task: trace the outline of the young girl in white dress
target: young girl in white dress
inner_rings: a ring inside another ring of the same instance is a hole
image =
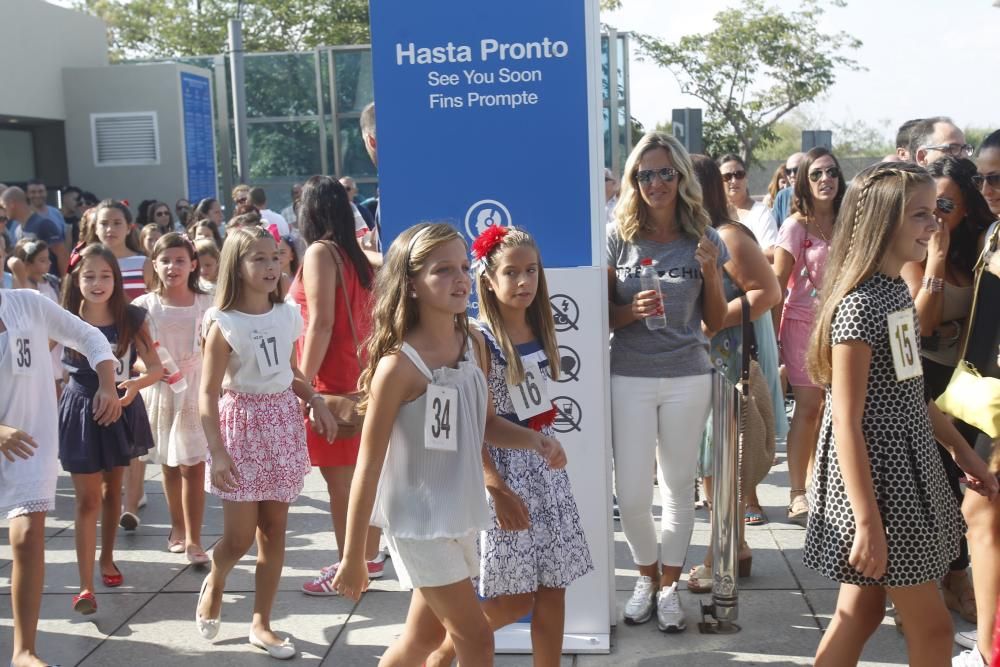
[[[565,465],[565,455],[556,440],[494,415],[485,377],[489,357],[481,334],[469,330],[466,310],[471,289],[467,246],[459,233],[446,224],[418,224],[396,238],[376,279],[375,329],[368,342],[368,364],[359,382],[364,396],[360,407],[366,412],[359,457],[351,489],[345,552],[332,585],[340,594],[357,600],[369,582],[365,552],[369,523],[383,528],[402,585],[413,590],[407,621],[401,637],[383,655],[380,665],[419,664],[450,634],[461,665],[493,665],[493,634],[470,581],[480,572],[476,544],[479,532],[492,526],[485,495],[482,462],[483,438],[511,447],[536,450],[553,468]]]
[[[34,289],[56,303],[60,303],[60,283],[58,278],[50,273],[51,261],[48,244],[38,239],[22,239],[15,246],[14,255],[22,264],[25,284],[21,287]],[[56,345],[49,351],[53,361],[53,376],[57,389],[57,396],[61,394],[64,375],[61,363],[62,345]]]
[[[9,537],[13,560],[11,583],[13,618],[13,640],[12,667],[39,663],[35,645],[44,579],[45,514],[55,508],[55,495],[58,472],[58,440],[57,408],[48,343],[51,339],[80,352],[97,373],[100,382],[93,399],[94,420],[105,427],[120,419],[121,407],[115,385],[115,359],[108,341],[100,331],[36,292],[0,289],[0,378],[0,446],[0,509],[9,521]]]
[[[201,291],[198,262],[194,246],[184,235],[170,231],[155,243],[150,258],[154,265],[153,290],[135,299],[132,303],[147,309],[153,339],[168,352],[177,365],[185,386],[182,391],[175,391],[181,378],[169,377],[143,390],[142,394],[146,405],[155,445],[145,460],[162,466],[164,491],[171,519],[171,529],[167,539],[167,550],[173,553],[184,553],[191,564],[205,564],[209,559],[200,545],[205,501],[204,478],[208,447],[198,410],[198,391],[200,383],[202,357],[200,327],[205,314],[212,305],[212,297]]]

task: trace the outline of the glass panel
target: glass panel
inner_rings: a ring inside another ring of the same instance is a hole
[[[250,180],[304,177],[319,173],[321,169],[319,135],[319,124],[315,121],[300,121],[302,122],[248,123],[248,138],[250,158]]]
[[[319,110],[316,97],[315,74],[315,61],[313,52],[290,54],[270,54],[253,56],[249,55],[245,58],[245,78],[247,113],[248,118],[319,115]]]
[[[373,100],[371,54],[369,50],[364,51],[334,52],[335,63],[337,107],[338,113],[361,112],[367,104]]]
[[[607,35],[601,35],[601,61],[602,83],[602,103],[606,108],[610,95],[610,82],[609,78],[610,74],[609,51],[609,39]]]
[[[353,177],[376,176],[376,170],[365,148],[361,135],[360,126],[356,118],[341,118],[339,139],[342,162],[342,175],[349,175]]]
[[[604,145],[604,153],[605,167],[613,169],[612,160],[611,143],[612,139],[610,130],[611,126],[610,121],[610,110],[606,105],[602,110],[602,133]]]

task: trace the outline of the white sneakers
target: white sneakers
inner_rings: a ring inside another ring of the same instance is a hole
[[[972,649],[977,646],[978,634],[976,629],[961,631],[956,633],[954,637],[954,642],[961,647],[968,649]]]
[[[650,620],[655,606],[658,627],[662,632],[673,633],[684,631],[686,626],[678,595],[676,582],[666,589],[657,592],[651,577],[639,576],[636,582],[631,597],[625,606],[624,619],[626,624],[634,625],[644,623]]]
[[[667,589],[660,591],[657,595],[657,624],[660,631],[668,633],[682,632],[686,626],[677,591],[677,584],[676,582]]]
[[[644,623],[650,620],[653,611],[655,590],[652,579],[647,576],[639,576],[636,581],[631,598],[625,605],[624,618],[626,624],[632,625]]]

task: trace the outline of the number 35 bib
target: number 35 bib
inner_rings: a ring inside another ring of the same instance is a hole
[[[34,344],[34,339],[29,335],[27,331],[17,330],[8,328],[9,352],[12,359],[12,367],[14,375],[29,375],[33,372],[34,366],[34,356],[39,352]],[[47,347],[44,351],[47,353]]]
[[[916,339],[914,323],[914,313],[913,308],[891,313],[887,316],[889,339],[892,352],[893,362],[897,381],[902,381],[922,376],[922,368]]]

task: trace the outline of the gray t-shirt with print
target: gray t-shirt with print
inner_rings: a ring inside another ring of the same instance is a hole
[[[667,326],[663,329],[649,330],[644,321],[640,320],[615,330],[611,339],[610,369],[612,374],[636,377],[667,378],[708,374],[712,368],[708,352],[709,344],[701,329],[703,306],[701,269],[695,257],[697,240],[687,235],[666,244],[638,238],[631,242],[622,241],[616,222],[607,227],[607,260],[609,268],[615,272],[614,292],[611,296],[614,303],[622,305],[629,303],[637,292],[641,291],[639,275],[641,259],[651,258],[660,275]],[[704,235],[719,248],[718,263],[720,267],[730,259],[724,243],[715,230],[708,227]]]

